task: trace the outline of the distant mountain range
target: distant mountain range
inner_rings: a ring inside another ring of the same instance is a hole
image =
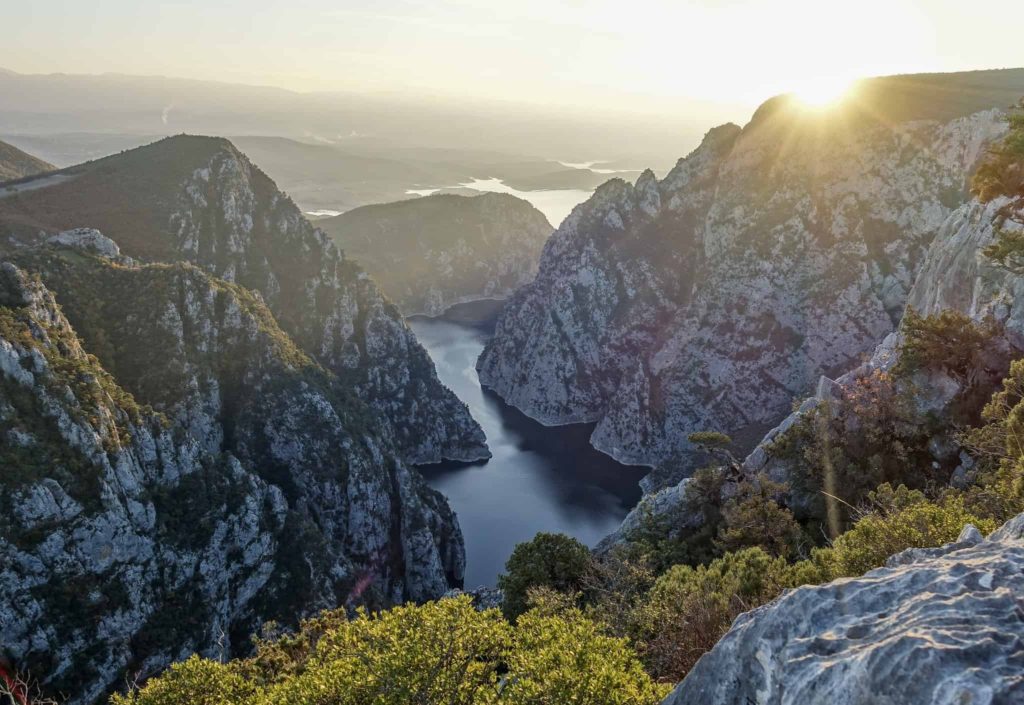
[[[154,76],[47,74],[21,74],[0,70],[0,135],[36,135],[70,133],[127,134],[161,136],[185,132],[224,135],[271,135],[344,146],[447,148],[493,151],[498,144],[505,153],[575,161],[624,159],[655,166],[665,155],[685,151],[699,139],[701,121],[654,115],[643,116],[606,110],[599,115],[518,104],[482,103],[383,93],[302,93],[276,88]]]

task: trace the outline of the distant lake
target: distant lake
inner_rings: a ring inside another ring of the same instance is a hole
[[[545,215],[550,223],[557,228],[574,207],[590,198],[593,192],[581,189],[566,189],[521,191],[505,184],[503,180],[496,178],[481,179],[476,178],[448,188],[455,189],[467,189],[483,192],[507,193],[528,201]],[[411,195],[425,196],[445,190],[447,188],[431,188],[429,189],[410,189],[406,192]]]
[[[457,515],[465,538],[467,555],[465,587],[493,586],[514,546],[541,531],[568,533],[591,547],[616,528],[640,498],[639,480],[647,470],[619,464],[587,443],[593,425],[545,427],[506,404],[495,394],[482,389],[474,366],[491,332],[486,322],[479,322],[480,312],[488,305],[479,302],[455,307],[443,318],[412,317],[408,323],[433,359],[440,379],[459,396],[485,431],[493,457],[485,463],[446,463],[420,467],[428,483],[446,496]]]

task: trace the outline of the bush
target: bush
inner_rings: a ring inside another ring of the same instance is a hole
[[[513,620],[528,609],[528,593],[531,588],[546,587],[563,592],[575,593],[583,589],[585,576],[589,569],[592,561],[589,549],[578,540],[562,534],[539,533],[531,540],[517,545],[505,566],[506,572],[498,577],[498,587],[504,591],[503,612],[508,619]]]
[[[868,496],[875,507],[874,511],[861,517],[851,529],[837,538],[829,548],[815,549],[808,560],[799,562],[792,567],[787,582],[792,586],[823,583],[837,578],[858,576],[884,565],[889,557],[909,548],[923,548],[939,546],[956,540],[963,528],[970,523],[986,533],[995,530],[997,522],[976,515],[967,508],[964,496],[952,491],[938,501],[929,501],[920,491],[912,491],[903,486],[894,489],[889,485],[884,485]]]
[[[765,603],[778,595],[785,583],[788,568],[784,559],[772,557],[759,548],[751,548],[727,554],[707,565],[694,568],[682,565],[673,567],[658,579],[651,590],[634,612],[632,632],[638,643],[641,656],[650,673],[660,680],[680,681],[703,654],[715,645],[739,614]]]
[[[1024,359],[1012,363],[999,391],[994,394],[982,413],[984,424],[963,434],[961,440],[978,459],[977,481],[966,491],[968,505],[978,514],[1002,522],[1024,511]]]
[[[574,607],[552,614],[536,610],[523,614],[514,629],[497,610],[476,611],[467,596],[415,606],[407,605],[373,615],[362,610],[349,620],[342,611],[329,612],[304,624],[300,633],[275,640],[260,640],[255,658],[221,664],[193,656],[127,696],[114,695],[112,705],[177,705],[184,702],[202,705],[420,705],[552,705],[559,702],[586,705],[655,705],[669,690],[652,682],[625,640],[611,637]]]
[[[991,148],[972,179],[971,190],[984,203],[1002,195],[1012,196],[1021,195],[1024,184],[1024,99],[1008,114],[1009,132],[1002,140]]]
[[[765,474],[752,481],[743,481],[737,489],[737,494],[726,502],[722,512],[724,522],[719,534],[718,545],[727,552],[749,547],[759,547],[774,556],[789,557],[797,551],[801,537],[801,529],[790,511],[779,503],[779,499],[787,490],[785,485],[771,481]]]
[[[185,702],[191,705],[222,705],[253,702],[262,690],[250,683],[230,665],[226,665],[193,655],[187,660],[173,665],[159,677],[149,681],[143,690],[131,692],[127,695],[114,694],[111,699],[112,705],[180,705]]]
[[[936,315],[922,316],[909,306],[900,325],[904,337],[900,350],[900,358],[896,368],[897,373],[908,373],[920,369],[941,370],[968,386],[974,385],[976,376],[986,367],[981,358],[998,331],[993,321],[987,321],[979,324],[962,312],[949,308]]]
[[[512,650],[507,663],[509,673],[497,702],[515,705],[625,705],[658,702],[668,694],[671,686],[659,686],[652,681],[626,640],[606,635],[599,624],[585,617],[578,609],[568,609],[556,615],[545,614],[539,610],[532,610],[522,615],[516,624]]]

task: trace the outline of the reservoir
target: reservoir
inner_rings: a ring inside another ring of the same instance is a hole
[[[438,376],[466,405],[484,430],[493,458],[479,463],[444,463],[420,467],[428,483],[447,497],[464,533],[467,557],[465,587],[493,586],[514,546],[542,531],[565,533],[592,547],[616,528],[642,495],[638,483],[647,469],[622,465],[588,445],[592,424],[545,427],[502,401],[495,393],[482,389],[474,366],[492,330],[498,302],[476,302],[457,306],[439,318],[413,317],[407,321],[436,364]]]

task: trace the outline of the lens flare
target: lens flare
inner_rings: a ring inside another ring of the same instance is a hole
[[[800,103],[806,107],[817,110],[826,109],[842,101],[850,93],[851,83],[845,80],[823,78],[811,80],[794,90],[793,94]]]

